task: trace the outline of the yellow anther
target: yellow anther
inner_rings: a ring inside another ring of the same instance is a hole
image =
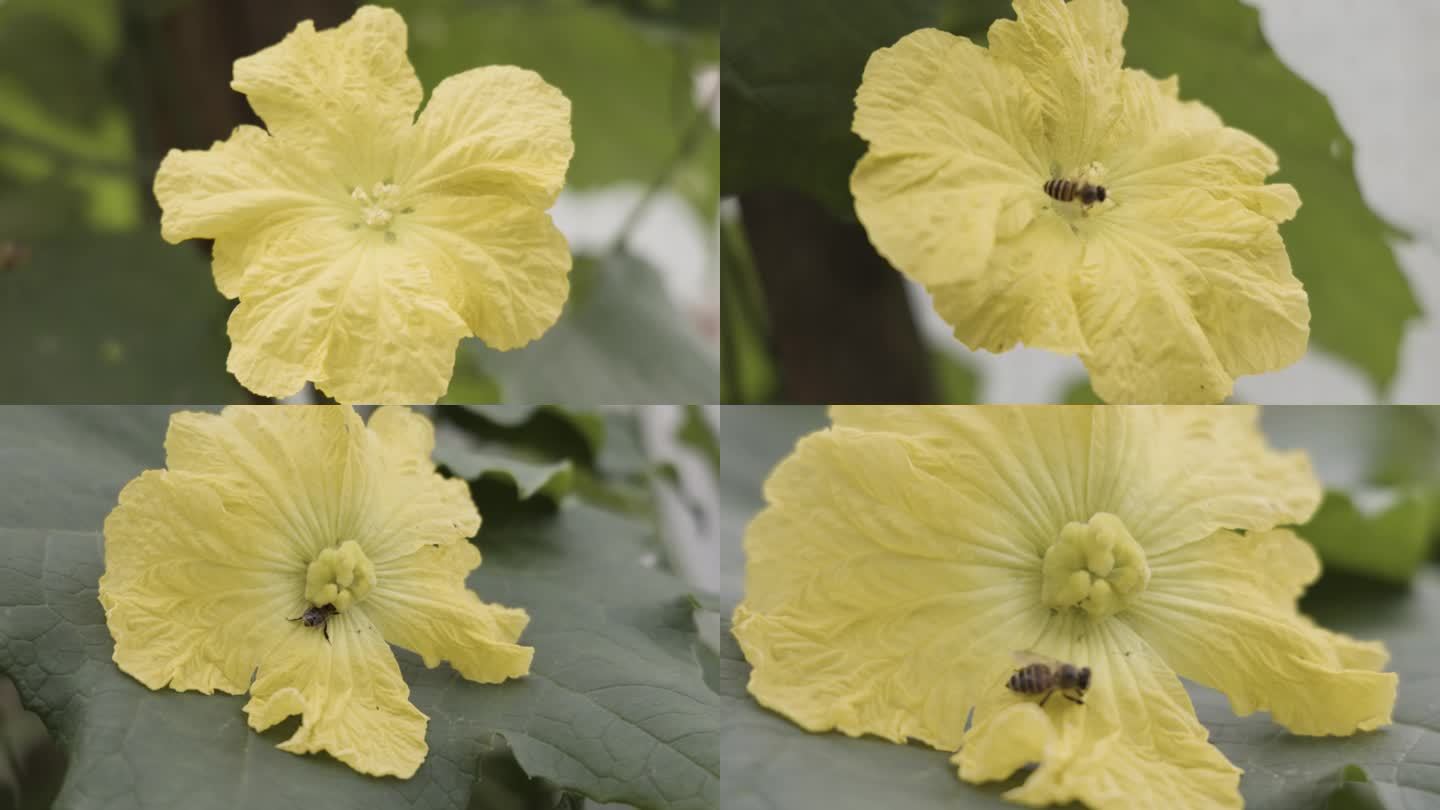
[[[1081,608],[1094,617],[1108,616],[1123,609],[1126,599],[1144,590],[1150,575],[1144,552],[1117,516],[1109,513],[1097,513],[1086,523],[1071,523],[1062,528],[1059,540],[1047,550],[1043,562],[1042,599],[1047,606],[1057,609]]]
[[[375,581],[375,568],[359,544],[354,541],[346,541],[337,547],[325,548],[307,568],[305,598],[315,606],[331,604],[341,613],[364,598],[373,588]]]

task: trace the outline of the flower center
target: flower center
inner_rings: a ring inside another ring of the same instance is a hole
[[[393,233],[389,229],[396,216],[395,208],[399,201],[399,187],[390,182],[376,182],[369,191],[361,187],[357,187],[352,190],[351,196],[360,206],[359,221],[350,227],[357,228],[362,224],[377,231],[385,231],[388,239],[393,240]],[[399,213],[407,213],[414,209],[400,209]]]
[[[1071,522],[1061,530],[1059,540],[1046,551],[1043,562],[1042,601],[1053,609],[1082,608],[1093,617],[1100,618],[1114,614],[1123,608],[1127,599],[1143,591],[1148,583],[1150,572],[1143,549],[1136,542],[1118,517],[1111,513],[1099,512],[1086,523]]]
[[[352,540],[335,547],[325,548],[316,559],[311,562],[307,570],[305,594],[306,599],[314,606],[333,605],[340,614],[366,597],[375,584],[375,569],[359,544]]]

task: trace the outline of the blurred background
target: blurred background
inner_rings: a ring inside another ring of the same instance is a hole
[[[325,29],[350,18],[358,4],[348,0],[0,0],[0,345],[0,401],[243,401],[251,397],[225,372],[225,323],[231,307],[210,281],[208,243],[164,244],[151,187],[161,157],[171,148],[207,148],[242,123],[259,124],[242,96],[228,88],[234,60],[278,42],[304,18]],[[576,149],[565,190],[551,214],[577,256],[570,303],[559,324],[541,340],[513,353],[490,352],[473,339],[462,343],[449,398],[460,401],[572,401],[577,391],[594,403],[715,402],[718,395],[718,96],[719,8],[703,0],[402,0],[391,4],[409,23],[409,55],[427,91],[448,75],[487,64],[516,64],[536,71],[571,98]]]
[[[1303,403],[1440,402],[1440,374],[1434,373],[1440,326],[1428,313],[1440,311],[1440,214],[1432,199],[1440,168],[1432,153],[1440,135],[1432,91],[1440,77],[1440,5],[1399,0],[1245,0],[1138,0],[1131,2],[1126,64],[1162,76],[1179,74],[1182,97],[1203,100],[1233,125],[1254,133],[1278,151],[1282,170],[1274,179],[1296,185],[1304,203],[1296,220],[1282,227],[1295,271],[1309,292],[1312,311],[1311,349],[1299,363],[1282,371],[1239,379],[1233,401]],[[724,315],[723,396],[725,402],[1094,402],[1080,360],[1024,348],[999,355],[970,351],[955,339],[920,287],[905,280],[876,255],[855,220],[846,182],[864,144],[848,130],[855,92],[867,55],[919,27],[935,26],[980,39],[994,18],[1013,16],[1008,0],[947,0],[851,3],[798,40],[785,34],[822,4],[801,0],[761,16],[761,0],[725,0],[734,12],[726,32],[721,85],[727,111],[724,151]]]

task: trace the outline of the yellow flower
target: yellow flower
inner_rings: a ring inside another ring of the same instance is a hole
[[[466,575],[480,564],[480,554],[468,540],[481,521],[464,481],[439,477],[430,458],[434,441],[430,421],[403,408],[381,407],[366,424],[347,406],[235,406],[218,415],[180,412],[171,418],[166,443],[168,469],[147,471],[127,485],[105,523],[105,572],[98,585],[120,668],[150,687],[252,695],[245,708],[251,727],[260,732],[297,713],[301,725],[280,748],[298,754],[325,751],[361,773],[411,777],[426,756],[426,716],[414,707],[388,642],[413,650],[432,668],[444,658],[468,680],[492,684],[528,673],[533,649],[515,643],[529,619],[525,611],[484,603],[465,586]]]
[[[207,151],[170,151],[154,180],[165,240],[214,239],[214,274],[220,292],[241,301],[229,320],[229,370],[249,389],[264,396],[287,397],[309,380],[341,402],[434,403],[447,389],[459,339],[472,334],[499,349],[519,348],[554,324],[568,295],[569,248],[545,212],[558,196],[572,152],[569,100],[533,72],[507,66],[482,67],[449,77],[436,87],[423,113],[415,117],[423,90],[406,56],[406,25],[394,11],[366,6],[336,29],[317,33],[308,20],[276,45],[236,62],[233,88],[245,94],[270,131],[245,125]]]
[[[854,129],[870,146],[851,177],[857,213],[878,251],[900,270],[926,287],[958,339],[974,349],[1003,352],[1019,344],[1081,356],[1099,396],[1110,402],[1219,402],[1231,393],[1235,376],[1282,368],[1303,355],[1309,335],[1309,302],[1291,267],[1277,224],[1293,217],[1300,203],[1292,186],[1264,184],[1278,166],[1277,155],[1254,137],[1226,126],[1205,105],[1178,100],[1178,83],[1121,66],[1127,13],[1120,0],[1015,0],[1018,20],[994,23],[988,49],[938,30],[919,30],[871,56],[857,95]],[[1105,201],[1060,200],[1044,190],[1052,179],[1104,187]]]
[[[1387,725],[1396,697],[1396,675],[1379,671],[1388,656],[1382,646],[1323,630],[1296,611],[1297,596],[1320,572],[1313,549],[1283,526],[1306,521],[1322,494],[1304,453],[1275,453],[1264,444],[1252,409],[1230,407],[835,408],[833,428],[803,439],[765,485],[769,505],[747,529],[746,597],[735,613],[734,633],[753,667],[748,689],[758,700],[809,730],[916,740],[955,754],[961,779],[974,782],[1004,779],[1029,762],[1039,766],[1005,797],[1034,806],[1078,800],[1094,808],[1239,808],[1239,772],[1208,741],[1176,674],[1223,691],[1238,714],[1264,711],[1297,735],[1340,735]],[[1084,694],[1023,695],[1007,688],[1019,650],[1092,670]]]

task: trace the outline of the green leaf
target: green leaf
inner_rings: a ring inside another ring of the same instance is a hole
[[[902,0],[836,3],[825,0],[790,0],[781,4],[762,0],[725,0],[727,21],[721,58],[724,135],[722,142],[722,190],[727,196],[753,190],[783,188],[809,194],[839,219],[854,220],[848,177],[864,149],[862,140],[851,132],[854,96],[868,57],[876,49],[890,45],[908,32],[942,22],[942,3],[937,0]]]
[[[194,246],[167,246],[155,235],[134,234],[121,236],[86,236],[30,244],[30,261],[9,272],[0,272],[0,365],[0,401],[209,402],[245,401],[247,394],[226,371],[228,303],[214,288],[207,260]]]
[[[150,691],[113,665],[111,641],[95,591],[103,560],[99,525],[123,483],[156,461],[165,423],[163,410],[113,408],[9,409],[0,415],[0,554],[0,672],[14,679],[26,706],[40,716],[73,761],[57,807],[63,810],[158,808],[305,807],[311,809],[466,808],[480,757],[503,743],[530,775],[591,798],[651,809],[708,810],[718,807],[719,698],[706,686],[693,648],[697,638],[688,591],[683,582],[645,565],[647,525],[577,504],[551,517],[484,528],[478,538],[486,559],[468,583],[487,599],[528,609],[533,619],[522,640],[536,647],[533,673],[502,685],[478,685],[458,678],[447,666],[428,671],[414,654],[396,651],[414,703],[431,717],[427,735],[431,755],[409,781],[368,778],[325,756],[298,757],[275,749],[294,725],[257,735],[243,723],[243,697]],[[11,460],[37,468],[22,471]]]
[[[14,683],[0,675],[0,807],[18,810],[47,810],[60,790],[67,760],[37,716],[23,709]]]
[[[1199,715],[1222,752],[1245,771],[1240,787],[1249,810],[1288,810],[1320,806],[1334,793],[1338,802],[1360,792],[1384,798],[1384,807],[1428,807],[1440,804],[1440,784],[1433,777],[1435,751],[1440,751],[1440,725],[1433,708],[1440,703],[1440,646],[1440,565],[1423,569],[1408,591],[1329,574],[1306,596],[1301,608],[1324,626],[1367,639],[1378,638],[1388,643],[1401,684],[1393,727],[1343,738],[1307,738],[1288,735],[1263,715],[1235,718],[1222,694],[1187,683]],[[721,686],[728,722],[722,753],[728,810],[768,810],[792,807],[823,807],[827,810],[866,810],[879,806],[900,806],[912,810],[944,810],[1015,807],[998,797],[1011,784],[974,786],[959,781],[946,753],[915,745],[896,745],[873,738],[852,739],[836,733],[812,734],[757,704],[744,690],[750,669],[726,627],[722,641]],[[728,593],[736,598],[744,559],[738,543],[744,526],[762,506],[760,483],[798,437],[824,423],[818,409],[748,407],[724,410],[722,485],[722,554]],[[1334,807],[1354,810],[1382,805],[1336,803]],[[1369,785],[1354,784],[1356,766],[1370,779]]]
[[[551,462],[538,461],[504,444],[481,442],[471,438],[462,431],[454,430],[437,435],[435,460],[452,474],[469,481],[487,478],[506,482],[513,486],[519,499],[526,500],[538,495],[557,501],[570,492],[574,479],[573,464],[567,460]]]
[[[1294,184],[1304,203],[1296,219],[1281,228],[1295,272],[1309,292],[1312,333],[1315,343],[1361,369],[1381,392],[1393,380],[1407,323],[1422,314],[1388,241],[1396,232],[1369,209],[1360,193],[1353,168],[1352,147],[1325,97],[1281,63],[1262,36],[1256,9],[1234,0],[1195,3],[1188,0],[1156,0],[1129,4],[1130,22],[1125,40],[1127,63],[1158,76],[1179,75],[1182,98],[1202,100],[1219,113],[1226,123],[1257,136],[1279,154],[1281,169],[1275,180]]]
[[[1428,557],[1437,516],[1437,493],[1432,488],[1396,493],[1391,505],[1372,514],[1361,511],[1349,494],[1341,491],[1327,492],[1318,512],[1298,533],[1314,545],[1328,566],[1403,584],[1409,581]]]
[[[939,350],[932,352],[932,362],[934,366],[937,384],[938,401],[942,403],[963,404],[976,402],[980,381],[975,369],[945,352]]]
[[[718,371],[715,359],[668,296],[655,270],[636,258],[623,255],[601,260],[580,261],[572,274],[573,292],[558,323],[537,341],[524,348],[507,352],[492,350],[473,340],[463,343],[458,363],[471,363],[499,381],[508,401],[565,402],[571,405],[712,402],[718,399]]]
[[[1418,570],[1431,549],[1440,520],[1440,459],[1437,455],[1437,437],[1431,409],[1404,406],[1344,407],[1324,406],[1274,407],[1264,409],[1263,428],[1270,441],[1280,448],[1297,448],[1306,451],[1327,491],[1320,509],[1298,533],[1315,545],[1327,567],[1403,584]]]
[[[405,15],[411,30],[410,56],[423,83],[430,89],[445,77],[488,64],[513,64],[538,72],[572,101],[573,135],[577,148],[566,179],[571,188],[585,188],[625,181],[650,181],[666,158],[677,151],[683,131],[696,114],[690,75],[703,59],[712,58],[719,45],[717,36],[661,36],[613,9],[576,3],[475,3],[402,0],[389,4]]]
[[[718,437],[701,405],[691,404],[685,406],[684,420],[678,429],[676,437],[680,442],[690,447],[705,457],[714,471],[718,471],[721,461]]]
[[[737,221],[731,219],[720,224],[722,289],[721,301],[722,381],[722,401],[728,403],[763,403],[776,399],[778,372],[768,344],[769,325],[763,302],[763,294],[751,258],[743,229]]]

